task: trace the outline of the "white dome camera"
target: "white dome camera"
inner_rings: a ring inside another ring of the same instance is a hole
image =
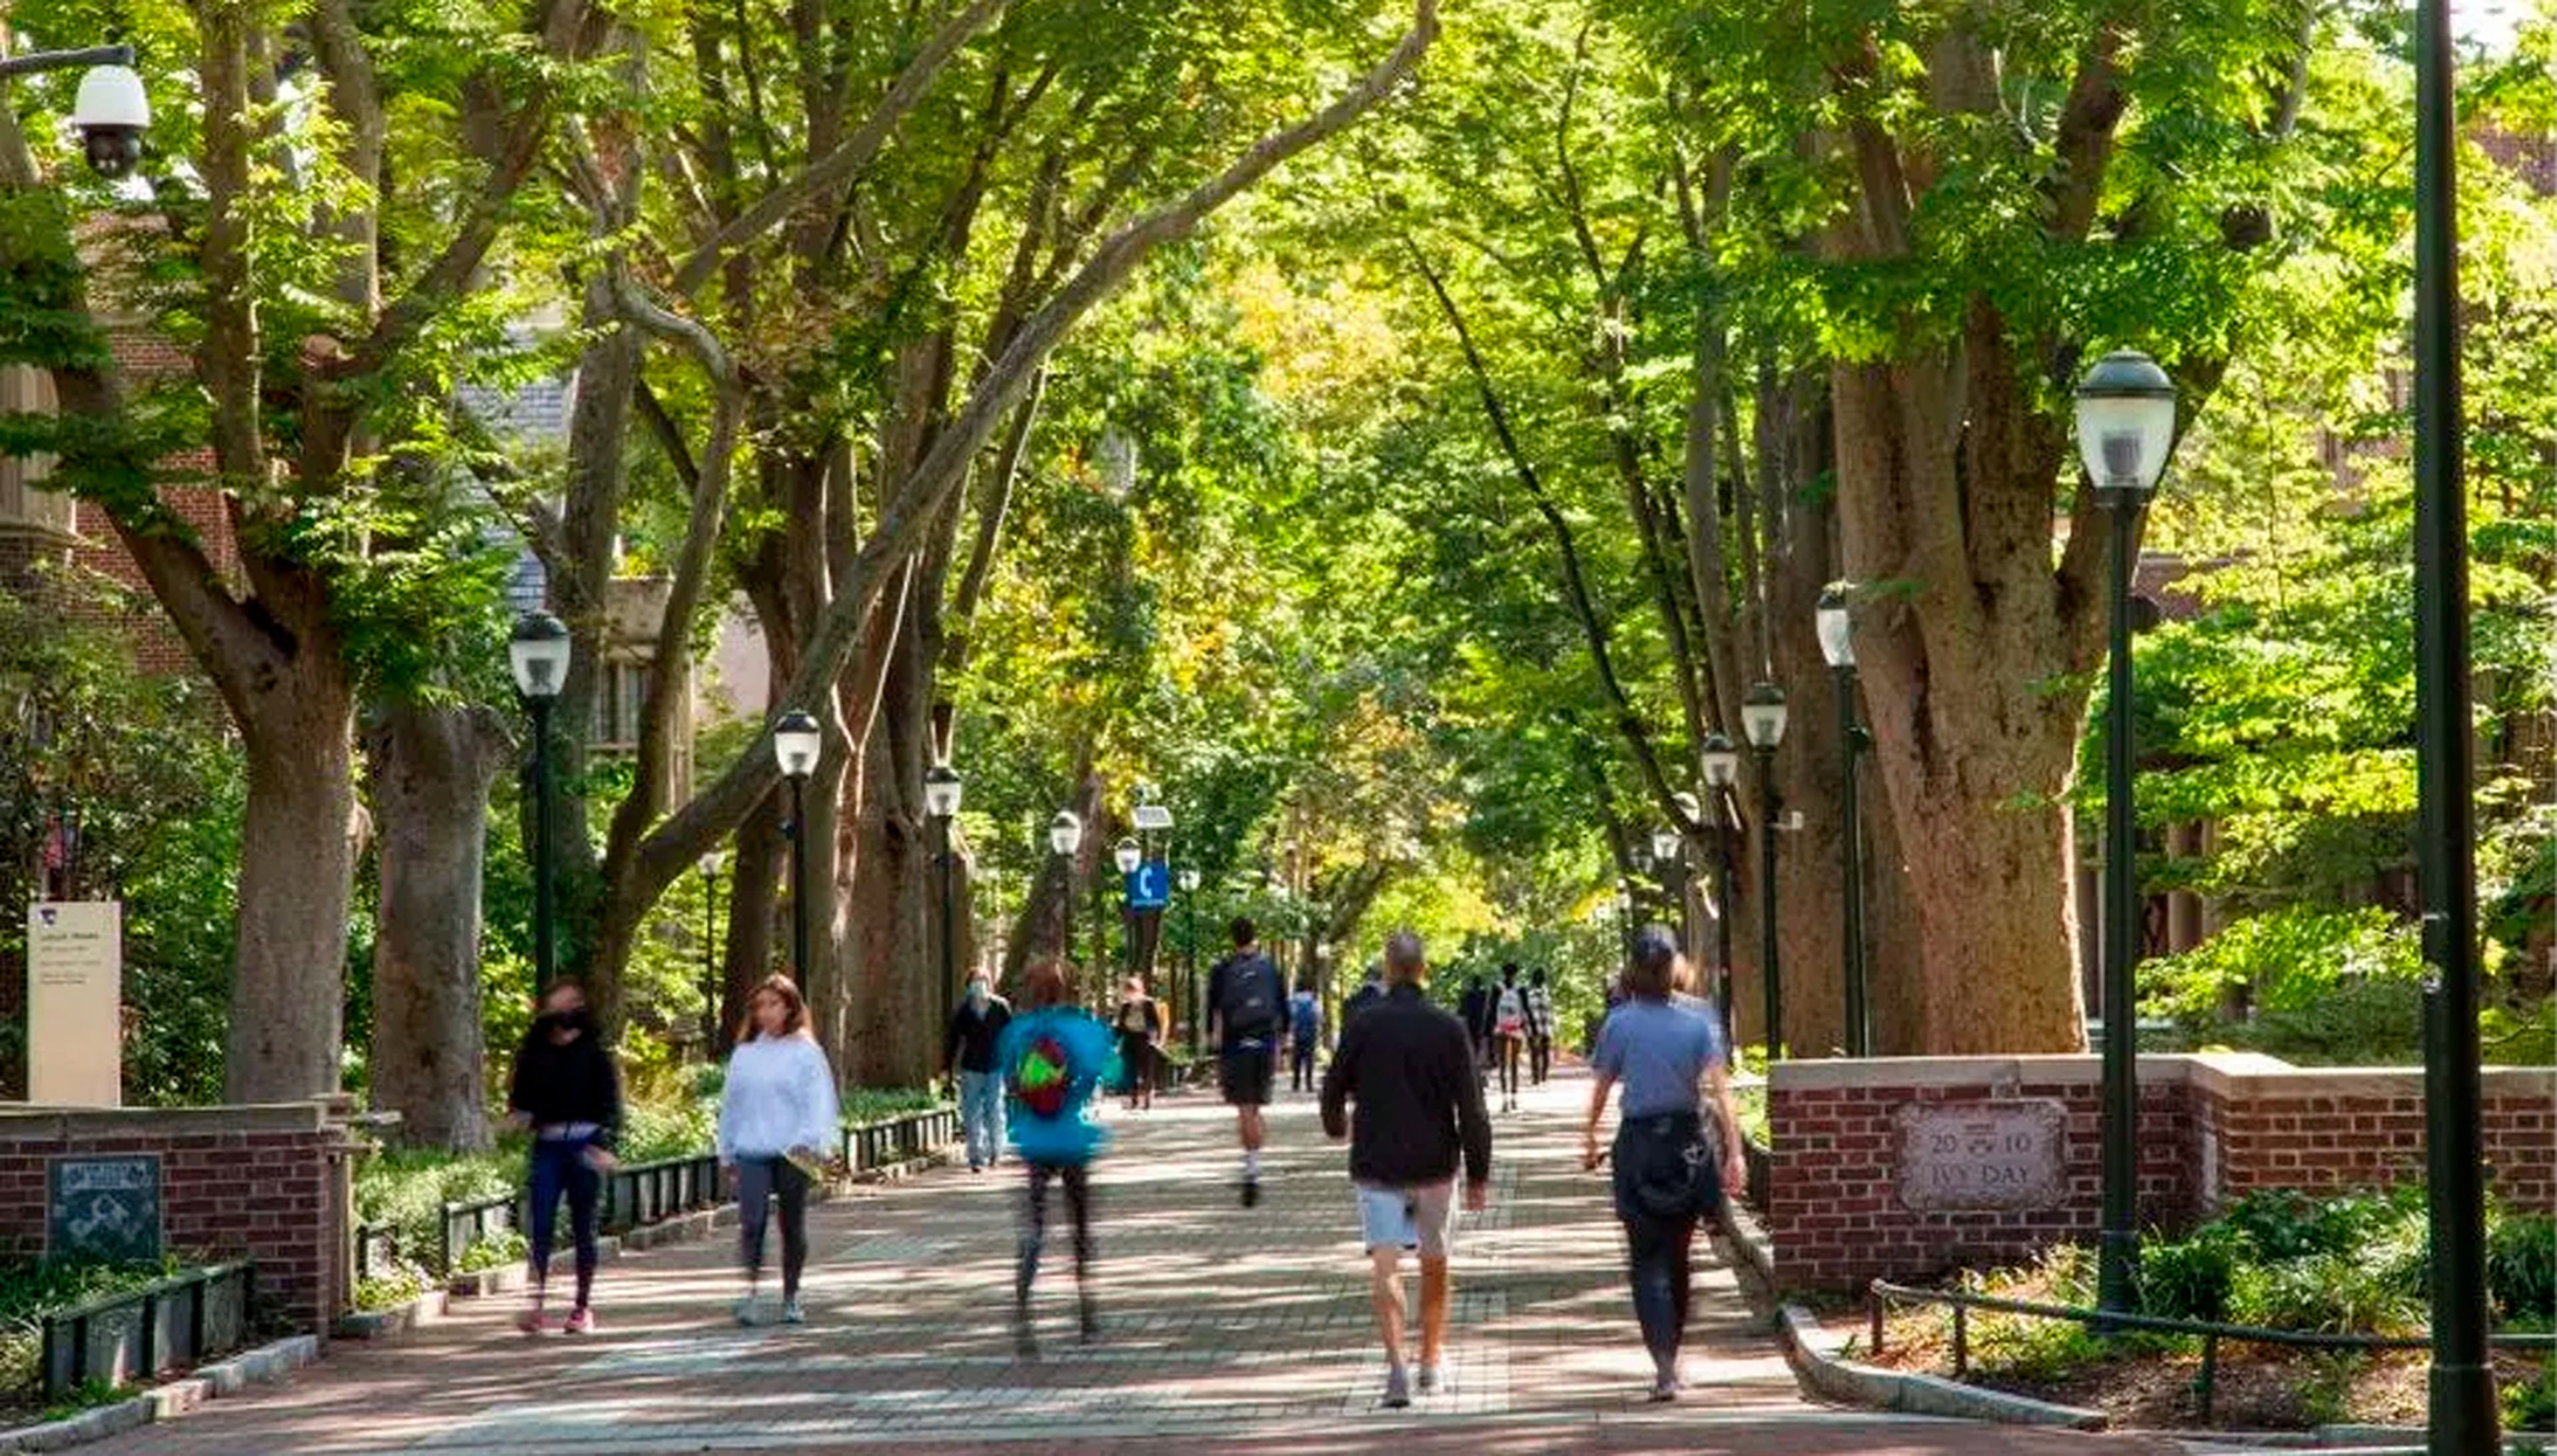
[[[143,134],[150,122],[150,106],[141,78],[129,65],[102,65],[86,69],[77,88],[71,121],[81,135],[87,164],[97,176],[111,180],[125,177],[140,160]]]

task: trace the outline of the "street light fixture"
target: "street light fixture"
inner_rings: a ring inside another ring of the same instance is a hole
[[[0,78],[78,66],[89,66],[75,91],[71,123],[81,136],[85,161],[95,175],[110,181],[125,177],[140,160],[142,137],[152,119],[147,91],[134,68],[135,48],[121,44],[65,51],[34,52],[0,60]]]
[[[1760,817],[1762,939],[1762,973],[1765,985],[1767,1060],[1771,1063],[1783,1057],[1783,1009],[1776,893],[1777,796],[1773,770],[1775,754],[1783,738],[1788,715],[1785,695],[1773,682],[1761,680],[1748,691],[1741,708],[1742,728],[1756,758],[1760,787]]]
[[[1846,1055],[1859,1058],[1871,1055],[1871,1022],[1863,915],[1864,884],[1862,868],[1858,759],[1869,739],[1856,715],[1856,664],[1848,595],[1841,585],[1833,584],[1822,591],[1815,613],[1820,649],[1835,679],[1838,693],[1843,812],[1842,857],[1842,974]]]
[[[1074,884],[1076,876],[1075,858],[1078,854],[1083,836],[1083,825],[1079,816],[1069,809],[1060,809],[1052,819],[1048,831],[1048,841],[1052,854],[1063,861],[1061,865],[1063,911],[1058,944],[1058,959],[1063,960],[1070,956],[1071,935],[1074,922]]]
[[[1716,729],[1705,737],[1700,756],[1710,804],[1716,903],[1716,953],[1720,1012],[1726,1047],[1737,1049],[1733,1038],[1732,952],[1732,895],[1733,859],[1730,838],[1732,823],[1728,805],[1736,782],[1739,756],[1727,735]]]
[[[822,731],[814,717],[795,709],[781,716],[773,726],[774,753],[778,767],[790,785],[790,807],[785,833],[791,845],[791,891],[793,914],[793,978],[804,988],[807,983],[809,924],[806,837],[804,823],[804,786],[817,764],[822,746]]]
[[[963,801],[964,779],[946,761],[933,764],[924,774],[923,793],[927,814],[937,823],[939,835],[938,870],[940,883],[940,993],[938,1001],[942,1024],[947,1026],[954,1005],[956,972],[955,941],[954,840],[955,820]]]
[[[509,639],[509,663],[512,676],[529,709],[534,736],[533,789],[535,800],[534,904],[536,986],[546,991],[556,974],[556,946],[553,883],[554,811],[550,769],[551,712],[565,681],[573,648],[569,628],[552,613],[536,610],[519,617]]]
[[[2098,500],[2110,513],[2110,606],[2105,777],[2106,793],[2101,907],[2101,952],[2105,1029],[2102,1066],[2102,1202],[2097,1306],[2108,1313],[2134,1309],[2137,1260],[2136,948],[2140,912],[2135,858],[2132,621],[2131,594],[2140,513],[2162,472],[2174,441],[2176,390],[2165,372],[2143,353],[2119,349],[2100,358],[2077,387],[2075,409],[2079,449]]]

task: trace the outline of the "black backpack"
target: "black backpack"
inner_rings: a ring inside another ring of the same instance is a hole
[[[1276,1030],[1279,1023],[1279,1006],[1284,994],[1275,966],[1265,957],[1255,955],[1238,958],[1227,966],[1218,1008],[1227,1035],[1245,1037],[1266,1035]]]

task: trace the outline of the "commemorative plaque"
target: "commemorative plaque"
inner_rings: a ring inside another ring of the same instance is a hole
[[[2068,1115],[2060,1102],[2048,1100],[2005,1100],[1989,1102],[1912,1105],[1901,1108],[1895,1118],[1897,1134],[1896,1182],[1901,1203],[1914,1211],[2031,1210],[2053,1207],[2064,1201],[2068,1190],[2065,1138]]]

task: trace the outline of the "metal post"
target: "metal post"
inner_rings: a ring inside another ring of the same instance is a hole
[[[1059,962],[1069,961],[1071,956],[1071,943],[1075,912],[1074,897],[1075,866],[1073,855],[1060,856],[1063,907],[1057,952]]]
[[[534,730],[534,790],[535,796],[534,914],[536,986],[546,991],[554,979],[556,964],[552,875],[553,806],[550,771],[550,740],[551,699],[537,695],[529,699]]]
[[[1870,1013],[1863,923],[1863,884],[1858,777],[1858,757],[1863,745],[1863,730],[1856,718],[1856,670],[1850,665],[1836,668],[1841,738],[1843,797],[1842,972],[1846,1054],[1859,1059],[1871,1055]]]
[[[789,780],[791,794],[789,836],[792,851],[791,891],[793,914],[793,977],[802,987],[806,985],[808,959],[808,903],[806,863],[806,838],[803,809],[803,775],[790,775]]]
[[[1729,836],[1730,827],[1722,789],[1712,790],[1713,800],[1715,862],[1715,890],[1717,901],[1716,934],[1718,996],[1725,1047],[1736,1053],[1736,1043],[1733,1038],[1732,978],[1732,909],[1731,882],[1734,859]]]
[[[0,61],[0,78],[75,66],[132,66],[135,62],[135,49],[129,45],[112,45],[74,50],[30,53]]]
[[[1186,954],[1190,1008],[1190,1049],[1194,1060],[1202,1054],[1204,1013],[1202,986],[1199,979],[1198,948],[1196,925],[1196,893],[1195,889],[1183,891],[1186,926]]]
[[[706,901],[702,991],[704,998],[702,1026],[706,1059],[716,1059],[718,1052],[718,996],[720,980],[716,959],[717,879],[714,873],[705,873],[703,877]]]
[[[2135,938],[2139,929],[2133,775],[2133,667],[2131,651],[2130,596],[2140,500],[2138,490],[2115,487],[2102,491],[2110,507],[2109,660],[2105,773],[2106,793],[2101,908],[2101,946],[2105,1030],[2102,1061],[2101,1195],[2098,1307],[2108,1312],[2132,1313],[2136,1308],[2137,1231],[2137,1136]]]
[[[2417,855],[2425,956],[2429,966],[2427,1080],[2429,1217],[2433,1255],[2429,1447],[2434,1456],[2489,1456],[2500,1443],[2488,1334],[2481,1135],[2482,1094],[2477,944],[2468,584],[2457,272],[2455,62],[2448,0],[2417,0],[2415,47],[2417,80],[2414,439],[2415,651],[2419,814]]]
[[[1778,912],[1776,888],[1777,857],[1777,796],[1773,773],[1775,750],[1770,747],[1754,748],[1759,773],[1760,797],[1761,881],[1759,890],[1762,912],[1762,965],[1766,1010],[1765,1053],[1769,1063],[1783,1059],[1783,1008],[1778,934]]]
[[[940,821],[940,853],[939,858],[940,895],[941,971],[938,1003],[940,1025],[947,1028],[954,1010],[956,962],[953,817],[942,817]]]

